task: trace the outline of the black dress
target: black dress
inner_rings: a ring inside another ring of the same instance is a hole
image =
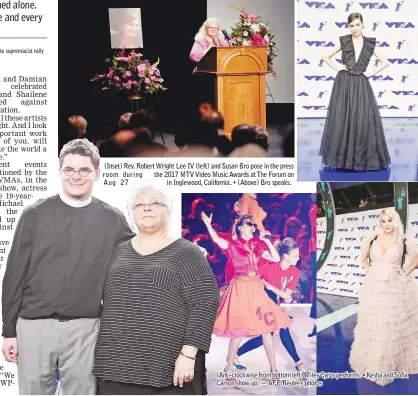
[[[390,165],[390,158],[384,134],[381,118],[373,91],[367,77],[363,74],[366,70],[374,51],[376,38],[363,37],[363,47],[356,63],[352,35],[340,36],[342,55],[342,63],[347,67],[347,71],[339,71],[333,85],[331,96],[320,149],[323,164],[328,167],[358,170],[378,170],[386,168]]]

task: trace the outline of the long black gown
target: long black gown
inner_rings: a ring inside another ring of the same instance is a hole
[[[319,154],[323,157],[322,161],[325,167],[342,168],[356,170],[378,170],[388,168],[391,162],[384,134],[382,121],[375,96],[367,77],[363,74],[366,70],[373,54],[376,43],[376,38],[363,37],[363,47],[356,63],[355,53],[352,35],[340,36],[342,55],[342,64],[346,65],[348,71],[339,71],[333,85],[331,96]]]

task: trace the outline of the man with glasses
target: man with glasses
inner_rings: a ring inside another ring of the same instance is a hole
[[[115,248],[119,243],[132,238],[134,234],[120,211],[92,196],[93,185],[100,175],[98,149],[86,139],[76,139],[64,145],[59,157],[62,193],[40,200],[25,208],[17,225],[3,281],[2,305],[3,325],[3,353],[6,361],[17,363],[19,394],[54,394],[57,371],[60,376],[63,394],[96,394],[96,380],[92,374],[94,349],[98,333],[104,282],[108,264]]]

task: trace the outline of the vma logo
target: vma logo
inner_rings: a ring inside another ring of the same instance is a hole
[[[339,28],[348,28],[348,22],[335,22],[336,26]]]
[[[306,41],[306,42],[311,48],[312,46],[319,47],[334,47],[334,42],[333,44],[330,40],[329,42],[323,41]]]
[[[347,218],[347,221],[358,221],[358,218],[356,217],[351,217]]]
[[[418,221],[414,221],[410,223],[413,225],[418,225]]]
[[[358,277],[363,277],[366,275],[362,273],[354,273],[351,275]]]
[[[331,275],[342,275],[342,273],[340,272],[331,272]]]
[[[360,2],[360,6],[364,9],[388,9],[388,7],[385,3],[371,2],[366,3]]]
[[[339,232],[348,232],[348,229],[346,228],[341,228],[343,229],[338,229]]]
[[[410,95],[418,95],[418,92],[414,91],[392,91],[395,95],[399,96],[400,95],[405,95],[403,96]]]
[[[393,81],[394,79],[392,77],[388,76],[379,75],[375,75],[370,77],[373,81]]]
[[[310,75],[311,76],[306,76],[304,77],[310,81],[314,80],[315,81],[334,81],[335,79],[334,77],[330,76],[326,76]]]
[[[386,42],[385,41],[381,42],[377,41],[376,44],[378,47],[390,47],[390,45]]]
[[[357,264],[348,264],[348,267],[353,268],[358,268],[361,267]]]
[[[348,281],[341,280],[337,280],[336,284],[337,283],[348,284]]]
[[[375,219],[379,217],[379,214],[371,214],[373,215],[368,215],[368,218],[371,219]]]
[[[415,59],[401,58],[393,58],[388,60],[393,64],[395,63],[398,64],[418,64],[418,63]]]
[[[385,22],[386,25],[390,28],[415,28],[415,26],[413,23],[409,22]]]
[[[298,57],[297,62],[297,64],[310,64],[310,62],[306,59],[302,59],[301,61]]]
[[[400,109],[396,106],[394,105],[381,105],[377,107],[380,109],[385,109],[389,110]]]
[[[306,22],[302,22],[298,21],[297,24],[298,28],[310,28],[310,25]]]
[[[331,263],[327,264],[327,267],[338,267],[338,265],[336,264]]]
[[[369,230],[371,229],[367,226],[361,226],[356,228],[358,228],[358,230],[364,231],[362,230],[366,231],[364,230]]]
[[[329,109],[325,106],[301,106],[307,110],[312,110],[317,111],[321,110],[325,110]]]
[[[340,288],[339,290],[340,292],[353,293],[353,290],[349,289],[344,289]]]
[[[328,290],[328,288],[329,287],[320,285],[316,287],[319,289]]]
[[[305,97],[309,96],[308,93],[304,92],[300,92],[302,93],[298,93],[297,96],[307,96]]]
[[[337,246],[336,248],[335,246],[335,250],[345,250],[345,248],[341,246]]]
[[[310,8],[314,8],[318,9],[322,8],[323,9],[335,9],[335,6],[331,3],[322,2],[318,2],[306,1],[306,5]]]
[[[347,241],[356,241],[356,238],[354,237],[348,237],[344,239]]]
[[[343,255],[345,256],[341,255],[340,258],[343,259],[351,259],[351,256],[347,256]]]

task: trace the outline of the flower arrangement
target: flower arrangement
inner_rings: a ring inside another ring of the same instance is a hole
[[[273,61],[277,56],[275,52],[276,44],[273,40],[274,36],[268,28],[268,24],[261,22],[261,16],[248,15],[244,7],[239,8],[235,7],[230,7],[239,11],[240,15],[238,20],[234,21],[234,26],[230,35],[232,45],[243,46],[268,46],[268,53],[267,57],[268,63],[268,71],[272,73],[275,79],[277,78],[277,74],[274,68]]]
[[[123,91],[134,96],[144,97],[147,95],[155,94],[161,91],[168,90],[162,84],[164,80],[161,77],[158,67],[159,63],[159,58],[156,63],[152,64],[147,60],[142,58],[142,54],[134,51],[118,50],[111,59],[109,58],[105,60],[109,67],[107,73],[101,74],[97,74],[90,81],[100,81],[103,85],[102,90],[112,89],[118,91]]]

